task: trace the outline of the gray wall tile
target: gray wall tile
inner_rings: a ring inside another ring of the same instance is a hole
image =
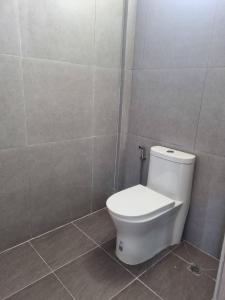
[[[20,63],[20,59],[15,57],[7,56],[0,55],[0,120],[0,149],[21,146],[25,145],[25,125],[24,102],[22,90],[23,89],[22,82],[22,77]]]
[[[197,165],[195,174],[192,198],[190,210],[186,227],[185,237],[192,242],[209,253],[218,257],[220,256],[225,227],[225,220],[224,216],[225,206],[225,188],[224,184],[225,180],[225,159],[220,157],[197,153]]]
[[[213,37],[211,42],[210,57],[210,65],[213,66],[222,67],[220,66],[225,66],[225,43],[224,39],[225,25],[225,2],[224,0],[220,0],[218,1],[217,2],[217,8],[215,18],[215,23],[213,33]]]
[[[22,38],[22,51],[24,56],[53,59],[56,60],[64,60],[81,64],[91,64],[92,60],[94,33],[94,0],[79,0],[75,1],[71,0],[19,0],[20,11],[20,15]]]
[[[95,79],[94,80],[94,123],[94,135],[116,134],[118,129],[119,110],[120,94],[120,71],[112,69],[108,69],[96,68],[94,75]]]
[[[24,75],[25,95],[28,118],[28,140],[29,144],[42,143],[52,141],[57,141],[74,138],[91,136],[91,126],[92,80],[92,71],[90,67],[84,66],[78,66],[70,64],[35,60],[29,60],[25,59],[23,64],[24,68]]]
[[[134,135],[128,134],[125,140],[126,145],[124,147],[123,151],[120,152],[121,162],[122,166],[121,166],[123,174],[119,177],[120,183],[119,181],[119,186],[126,188],[136,185],[140,183],[146,186],[147,182],[148,172],[149,167],[150,149],[153,146],[160,145],[183,151],[189,151],[188,149],[181,146],[170,143],[152,139],[150,139]],[[146,159],[143,163],[142,171],[141,168],[140,153],[139,146],[145,147],[146,153]],[[141,174],[141,179],[140,177]]]
[[[146,39],[144,53],[144,67],[147,68],[170,67],[203,67],[207,65],[212,26],[214,13],[216,6],[216,1],[212,0],[202,0],[196,1],[184,0],[186,1],[172,0],[167,1],[161,0],[150,0],[148,4],[148,20],[146,28]]]
[[[29,197],[32,203],[32,235],[34,236],[71,220],[82,216],[90,212],[91,175],[91,139],[84,139],[69,142],[59,143],[52,143],[40,146],[30,147],[29,154],[29,167],[30,189]]]
[[[136,15],[137,13],[136,20],[135,36],[134,51],[134,55],[133,68],[135,69],[142,68],[144,67],[143,63],[144,53],[145,43],[146,37],[147,23],[148,17],[147,19],[150,1],[148,0],[138,0],[137,5],[137,10]]]
[[[124,160],[125,168],[124,177],[122,178],[123,186],[126,188],[139,184],[139,183],[146,185],[147,181],[148,169],[149,161],[150,147],[158,144],[157,143],[156,141],[140,137],[133,135],[128,135],[126,143],[126,152],[124,156]],[[146,152],[147,158],[144,162],[143,165],[142,178],[143,178],[142,182],[140,182],[141,166],[140,156],[139,145],[143,146],[146,148]]]
[[[101,208],[104,207],[107,199],[114,191],[114,182],[115,166],[116,152],[116,148],[117,136],[103,136],[94,138],[93,166],[93,187],[92,210],[96,210]]]
[[[224,103],[225,95],[225,68],[219,68],[217,69],[209,69],[205,87],[204,95],[200,117],[198,131],[196,146],[197,150],[205,152],[212,153],[224,156],[225,154],[225,141],[224,137],[225,127],[225,107]]]
[[[135,70],[133,76],[133,89],[130,113],[130,133],[180,145],[188,147],[194,143],[194,141],[201,101],[201,97],[205,73],[204,69],[170,69],[165,70]]]
[[[16,244],[24,241],[31,237],[30,224],[30,207],[29,200],[27,196],[28,189],[27,158],[27,153],[26,149],[14,149],[10,150],[0,150],[0,201],[1,205],[0,216],[0,250],[3,250]]]
[[[0,53],[3,54],[10,54],[19,55],[20,53],[19,36],[18,17],[17,0],[1,0],[0,5]]]
[[[108,67],[120,67],[121,61],[122,30],[123,10],[123,0],[96,0],[96,15],[95,38],[95,63],[97,66]]]
[[[128,116],[122,114],[122,125],[129,118],[129,124],[127,130],[121,131],[119,158],[117,177],[119,189],[137,184],[139,180],[139,174],[140,166],[138,145],[142,144],[148,147],[154,144],[167,146],[189,152],[195,152],[199,158],[197,162],[197,169],[194,180],[194,188],[185,236],[190,241],[209,253],[219,256],[225,227],[224,202],[224,156],[225,144],[224,140],[225,122],[224,100],[225,96],[225,72],[223,68],[213,69],[211,67],[225,67],[225,50],[224,35],[225,27],[224,0],[215,1],[211,0],[190,1],[168,0],[140,0],[137,4],[137,13],[134,57],[130,112]],[[142,184],[146,183],[148,167],[148,161],[145,161]],[[123,105],[127,99],[123,98]],[[209,157],[204,153],[210,153]]]
[[[0,185],[8,187],[7,192],[0,190],[0,205],[3,209],[0,215],[0,251],[30,237],[82,216],[90,212],[92,199],[94,199],[94,209],[102,207],[108,195],[114,191],[115,160],[117,139],[111,135],[117,135],[119,114],[120,90],[120,73],[124,0],[109,1],[97,0],[39,0],[2,0],[0,4],[0,148]],[[104,139],[99,137],[99,147],[95,145],[93,157],[94,140],[93,136],[104,135]],[[92,180],[92,162],[94,166],[95,176]],[[130,50],[129,63],[131,68],[132,59]],[[136,0],[132,0],[132,6],[134,9]],[[129,44],[132,45],[132,29]],[[135,16],[135,8],[131,17]],[[15,192],[13,184],[17,185]]]
[[[127,9],[126,7],[127,13],[127,18],[126,23],[124,19],[124,26],[126,29],[126,35],[123,41],[124,45],[124,65],[124,69],[129,70],[133,68],[134,53],[135,37],[136,24],[136,20],[137,14],[136,16],[137,8],[137,2],[140,0],[128,0],[127,3]]]
[[[121,132],[124,133],[128,132],[130,106],[131,102],[132,92],[132,80],[133,72],[129,70],[126,70],[124,73],[122,89],[123,88],[122,98],[122,102],[121,121]]]

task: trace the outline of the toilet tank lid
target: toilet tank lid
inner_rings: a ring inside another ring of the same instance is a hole
[[[185,164],[193,164],[195,160],[196,156],[192,154],[169,148],[161,146],[154,146],[152,147],[151,148],[151,154],[152,156],[156,156],[166,160],[171,161],[178,163]]]

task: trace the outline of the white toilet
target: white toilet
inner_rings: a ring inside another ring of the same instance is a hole
[[[117,230],[116,254],[119,259],[126,264],[133,265],[141,263],[151,258],[162,250],[171,245],[179,243],[181,239],[185,222],[189,207],[195,158],[195,155],[190,154],[160,146],[155,146],[151,148],[149,170],[147,186],[138,185],[127,189],[117,193],[108,198],[106,205]]]

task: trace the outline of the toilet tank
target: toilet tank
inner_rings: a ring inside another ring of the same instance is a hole
[[[195,155],[164,147],[160,146],[151,147],[150,156],[149,170],[148,177],[147,186],[156,191],[175,200],[188,204],[190,200],[195,159]]]

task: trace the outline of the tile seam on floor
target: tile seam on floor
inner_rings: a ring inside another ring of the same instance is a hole
[[[143,285],[149,290],[156,296],[161,300],[164,300],[161,296],[154,291],[151,287],[144,283],[141,279],[137,278],[137,281],[141,283]]]
[[[79,255],[65,263],[60,266],[56,268],[53,268],[49,265],[48,265],[51,269],[54,273],[55,272],[71,263],[92,251],[100,247],[98,245],[94,245],[96,246],[92,248]],[[35,247],[33,244],[32,246],[38,254],[40,257],[41,255]]]
[[[216,269],[206,269],[204,270],[200,265],[200,270],[202,271],[202,275],[206,276],[207,277],[213,281],[216,281],[216,279],[212,276],[206,273],[208,271],[213,271],[215,270],[216,272]],[[188,265],[191,266],[192,264],[192,262],[190,262],[185,259],[179,255],[173,252],[173,253],[176,257],[184,262]]]
[[[108,255],[111,259],[117,263],[122,267],[134,277],[136,276],[132,273],[119,262],[105,250],[102,246],[103,243],[101,244],[97,242],[93,239],[84,231],[77,225],[75,224],[73,224],[75,227],[89,239],[97,245],[100,249],[104,251],[104,253]],[[105,243],[108,241],[104,242]]]
[[[81,231],[81,233],[82,233],[88,238],[96,244],[101,250],[115,262],[118,264],[131,275],[132,275],[132,277],[136,278],[136,276],[124,266],[115,258],[111,255],[104,249],[102,245],[104,243],[100,244],[93,239],[84,231],[75,224],[73,224],[77,229]],[[108,241],[104,242],[105,243]]]
[[[73,300],[77,300],[76,299],[72,294],[70,291],[63,283],[58,277],[55,273],[54,271],[48,264],[45,260],[33,246],[30,241],[30,244],[33,249],[37,254],[40,258],[45,264],[52,272],[52,273],[56,278],[61,285],[67,292],[72,298]]]
[[[100,245],[93,239],[84,231],[77,225],[72,222],[71,224],[83,234],[90,240],[99,247]]]
[[[148,267],[141,273],[137,276],[137,280],[138,279],[152,268],[154,267],[166,257],[170,254],[173,253],[174,249],[172,249],[166,253],[161,257],[154,262],[153,264]]]
[[[106,254],[115,262],[119,265],[131,275],[131,276],[135,278],[129,283],[113,296],[110,298],[108,299],[110,300],[121,292],[134,282],[137,280],[144,284],[144,285],[145,286],[158,297],[160,298],[158,299],[165,300],[159,296],[156,292],[149,287],[145,285],[140,279],[139,281],[139,277],[152,268],[150,267],[148,268],[142,273],[137,276],[136,276],[128,269],[123,265],[114,257],[103,248],[101,244],[98,243],[90,237],[89,236],[88,234],[78,227],[78,225],[72,224],[77,228],[90,239],[97,244],[99,248],[103,250],[105,254]],[[168,255],[173,252],[174,249],[171,249],[171,250],[156,261],[152,266],[153,267]]]
[[[88,214],[84,216],[77,219],[75,219],[57,227],[45,232],[38,235],[18,244],[16,244],[16,245],[1,251],[0,250],[0,255],[1,255],[10,251],[16,248],[32,241],[36,239],[44,236],[50,233],[60,229],[69,225],[70,224],[75,225],[72,223],[82,219],[86,217],[88,217],[94,214],[99,212],[100,211],[107,209],[105,207],[98,210]]]
[[[44,260],[45,265],[46,263],[47,265],[50,270],[50,272],[41,277],[36,280],[33,281],[29,284],[20,289],[13,293],[1,299],[2,300],[6,300],[20,292],[32,285],[38,282],[51,274],[56,275],[55,272],[64,267],[83,256],[96,249],[100,247],[96,245],[97,246],[93,248],[80,255],[74,259],[64,264],[58,268],[53,270]],[[42,260],[43,262],[43,259],[38,252],[34,247],[32,244],[32,246],[30,245],[32,248],[36,253]],[[27,243],[29,244],[28,241]]]
[[[127,269],[119,262],[106,251],[102,246],[102,245],[97,242],[93,239],[84,231],[77,225],[73,223],[71,224],[76,228],[82,233],[90,240],[97,245],[95,249],[99,248],[112,260],[119,265],[133,277],[133,279],[119,291],[117,291],[114,295],[107,299],[112,299],[128,286],[132,284],[137,278],[136,276]]]
[[[189,261],[184,258],[178,254],[174,252],[172,253],[178,258],[186,263],[186,264],[191,265],[194,263],[195,264],[194,260],[193,262],[191,262]],[[203,268],[200,266],[199,265],[200,269],[204,272],[209,271],[215,271],[218,269],[214,268]]]
[[[134,279],[122,288],[112,296],[109,298],[108,299],[108,300],[112,300],[113,298],[117,296],[122,292],[128,287],[133,284],[136,280],[136,278],[134,278]]]
[[[194,248],[198,250],[202,253],[210,257],[218,262],[221,260],[216,257],[206,252],[190,242],[186,240],[182,240],[185,242],[190,245]]]
[[[6,300],[15,295],[24,290],[30,286],[38,282],[48,276],[52,274],[53,274],[53,272],[49,272],[51,273],[48,273],[36,280],[35,280],[31,283],[18,290],[15,292],[14,292],[3,298],[0,300]]]
[[[72,259],[61,266],[55,269],[53,269],[53,272],[55,272],[68,265],[72,263],[80,258],[85,255],[97,249],[98,248],[100,247],[96,246],[88,250],[82,254],[73,259]]]

